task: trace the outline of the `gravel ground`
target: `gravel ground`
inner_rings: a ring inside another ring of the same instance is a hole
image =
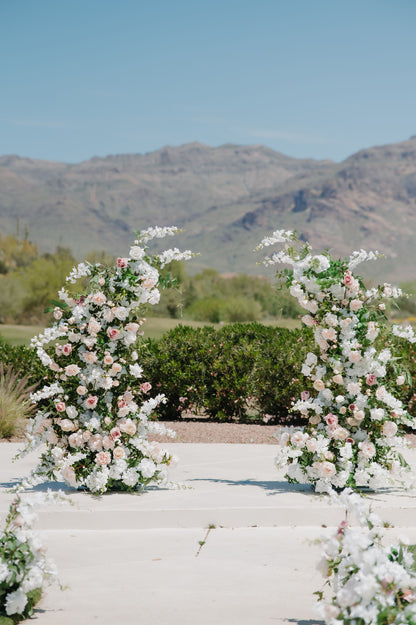
[[[279,426],[256,424],[222,423],[218,423],[199,421],[170,421],[161,423],[176,432],[175,442],[182,443],[223,443],[272,444],[276,444],[275,434]],[[165,436],[152,436],[152,440],[156,440],[160,442],[166,442],[173,440]]]

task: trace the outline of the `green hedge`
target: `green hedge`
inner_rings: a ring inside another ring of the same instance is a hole
[[[301,423],[299,415],[289,413],[292,401],[298,399],[302,390],[309,390],[308,381],[299,371],[308,351],[314,351],[313,333],[307,328],[292,330],[276,327],[270,327],[254,322],[228,324],[217,330],[210,327],[196,329],[184,326],[178,326],[167,333],[158,341],[144,341],[139,348],[141,365],[144,369],[144,378],[153,384],[152,394],[163,391],[168,401],[159,411],[160,419],[175,420],[189,411],[203,414],[213,421],[251,421],[286,424]],[[400,387],[396,387],[396,395],[408,408],[411,415],[416,417],[416,397],[411,381],[416,378],[416,346],[394,336],[383,346],[394,347],[395,359],[388,364],[386,382],[393,381],[401,372],[407,372],[407,383]]]
[[[201,414],[213,421],[288,423],[299,423],[299,415],[289,413],[292,400],[298,399],[302,390],[308,389],[306,378],[299,372],[307,352],[314,349],[312,332],[306,328],[294,330],[266,326],[255,322],[229,324],[217,329],[211,327],[195,328],[180,325],[168,332],[158,341],[147,339],[138,343],[139,362],[144,371],[142,381],[149,381],[152,385],[151,396],[164,392],[167,400],[158,410],[158,417],[162,420],[174,420],[186,415],[188,411]],[[396,359],[389,363],[387,380],[394,380],[399,373],[407,372],[407,383],[397,389],[397,395],[408,408],[410,414],[416,417],[416,397],[411,381],[416,378],[416,345],[411,345],[405,340],[393,337],[385,346],[394,346]],[[0,360],[27,375],[31,384],[38,382],[41,386],[46,370],[36,357],[34,350],[20,346],[12,347],[0,339]]]
[[[0,361],[6,367],[10,365],[14,371],[22,373],[20,377],[27,376],[28,380],[28,385],[41,384],[47,372],[47,370],[37,357],[36,350],[22,346],[13,346],[7,343],[0,333]]]
[[[139,347],[139,361],[144,370],[144,379],[150,381],[153,387],[152,394],[163,392],[168,400],[158,411],[161,419],[174,420],[189,411],[203,414],[214,421],[261,421],[265,418],[271,423],[294,422],[294,416],[287,417],[291,402],[306,387],[299,377],[299,365],[313,346],[313,339],[310,331],[268,327],[254,321],[248,324],[238,323],[226,325],[218,330],[208,327],[196,329],[180,325],[168,332],[158,341],[146,340]]]

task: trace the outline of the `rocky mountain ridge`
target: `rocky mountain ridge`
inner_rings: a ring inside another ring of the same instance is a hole
[[[120,255],[126,252],[134,230],[156,224],[181,226],[187,231],[175,241],[175,245],[190,248],[202,254],[192,263],[194,272],[207,265],[223,272],[259,273],[252,250],[263,236],[279,228],[296,229],[300,236],[318,249],[330,248],[337,254],[345,255],[358,248],[377,249],[387,257],[368,271],[394,281],[414,279],[416,258],[416,137],[403,142],[361,150],[341,163],[291,158],[260,145],[244,146],[229,144],[215,148],[197,143],[165,148],[146,154],[130,154],[98,157],[76,164],[55,163],[10,155],[0,157],[0,233],[15,233],[17,221],[28,228],[30,236],[42,249],[51,250],[58,244],[70,246],[80,259],[91,249],[102,249]]]

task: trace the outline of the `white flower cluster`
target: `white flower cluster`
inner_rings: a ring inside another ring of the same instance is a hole
[[[151,384],[143,380],[143,369],[137,361],[138,355],[134,347],[145,319],[136,318],[142,306],[157,303],[160,297],[158,267],[174,259],[190,258],[190,251],[183,253],[176,249],[151,257],[143,242],[175,233],[177,228],[151,228],[138,235],[128,257],[118,258],[114,268],[104,268],[100,265],[80,265],[70,274],[71,280],[88,274],[89,282],[85,294],[75,299],[64,288],[58,293],[63,307],[57,306],[53,312],[56,324],[32,341],[40,359],[48,368],[48,384],[31,396],[39,410],[28,426],[25,452],[42,443],[47,446],[33,477],[56,479],[62,477],[72,487],[85,487],[95,494],[111,489],[133,490],[152,482],[165,483],[167,478],[166,467],[171,461],[170,454],[156,443],[148,444],[149,417],[164,399],[162,393],[150,398]]]
[[[265,247],[273,245],[277,243],[284,243],[294,238],[294,234],[293,231],[276,230],[271,236],[264,238],[256,248],[257,251]]]
[[[180,252],[180,250],[176,248],[169,250],[167,250],[159,255],[159,259],[161,264],[161,268],[162,268],[174,260],[179,261],[184,260],[188,260],[192,258],[193,254],[190,250],[185,250],[184,252]]]
[[[346,521],[341,523],[335,534],[322,540],[323,554],[318,568],[331,587],[330,597],[325,598],[324,592],[318,592],[317,612],[327,625],[350,625],[355,622],[364,625],[399,625],[403,624],[412,625],[416,622],[416,585],[415,564],[413,554],[403,542],[389,546],[384,545],[385,540],[380,519],[364,504],[362,498],[347,489],[340,495],[332,495],[333,503],[340,503],[346,507],[348,517],[356,516],[359,527],[350,527]]]
[[[319,493],[350,486],[378,488],[393,483],[405,484],[407,467],[397,449],[405,433],[404,426],[416,426],[387,380],[388,364],[394,356],[389,348],[376,350],[375,343],[381,332],[385,332],[384,299],[398,297],[401,292],[387,283],[369,292],[365,290],[360,279],[352,274],[351,267],[364,260],[371,260],[377,257],[375,253],[355,252],[346,260],[333,260],[329,254],[313,255],[308,243],[300,250],[295,247],[292,233],[279,233],[269,240],[291,241],[282,251],[272,256],[277,262],[291,264],[293,273],[286,279],[290,293],[306,311],[301,321],[313,330],[316,352],[308,354],[300,372],[308,379],[307,387],[291,409],[300,413],[305,422],[304,428],[283,432],[280,437],[281,449],[276,460],[278,467],[287,467],[287,477],[290,481],[313,484]],[[411,329],[399,331],[393,328],[393,333],[412,341],[416,340]],[[398,375],[395,384],[404,383],[405,377]]]
[[[404,338],[410,342],[411,343],[415,343],[416,341],[416,336],[413,329],[410,325],[405,327],[394,324],[392,327],[392,331],[394,335],[399,337]]]
[[[91,268],[90,270],[90,265],[85,263],[79,263],[78,266],[74,268],[66,279],[66,281],[71,283],[74,284],[78,279],[89,276],[90,274]]]
[[[60,492],[48,492],[34,495],[17,494],[11,505],[6,521],[4,530],[0,532],[0,589],[2,593],[2,604],[0,608],[0,616],[8,616],[20,620],[31,615],[34,606],[37,602],[46,583],[51,583],[56,580],[56,566],[46,558],[44,548],[38,534],[33,531],[33,524],[37,517],[35,511],[37,507],[54,502],[67,503],[66,497]]]
[[[154,226],[142,231],[141,232],[139,237],[137,243],[146,244],[151,240],[157,238],[164,238],[167,236],[171,236],[175,235],[178,231],[178,227],[164,227]]]

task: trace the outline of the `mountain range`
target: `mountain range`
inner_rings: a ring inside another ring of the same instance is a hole
[[[104,158],[95,157],[77,164],[43,161],[11,155],[0,156],[0,233],[16,233],[17,224],[28,230],[30,239],[45,251],[52,251],[58,245],[70,247],[80,260],[89,251],[102,249],[119,256],[125,255],[134,236],[133,231],[155,225],[177,225],[186,231],[167,243],[201,253],[187,266],[192,273],[211,266],[221,272],[244,272],[256,274],[261,272],[256,262],[261,258],[251,252],[262,238],[278,228],[295,230],[317,250],[328,249],[343,256],[355,249],[379,250],[386,258],[368,268],[367,274],[386,280],[400,281],[416,279],[416,136],[402,142],[361,150],[340,163],[288,157],[261,145],[243,146],[228,144],[218,147],[192,143],[176,147],[165,147],[152,153],[112,155]]]

